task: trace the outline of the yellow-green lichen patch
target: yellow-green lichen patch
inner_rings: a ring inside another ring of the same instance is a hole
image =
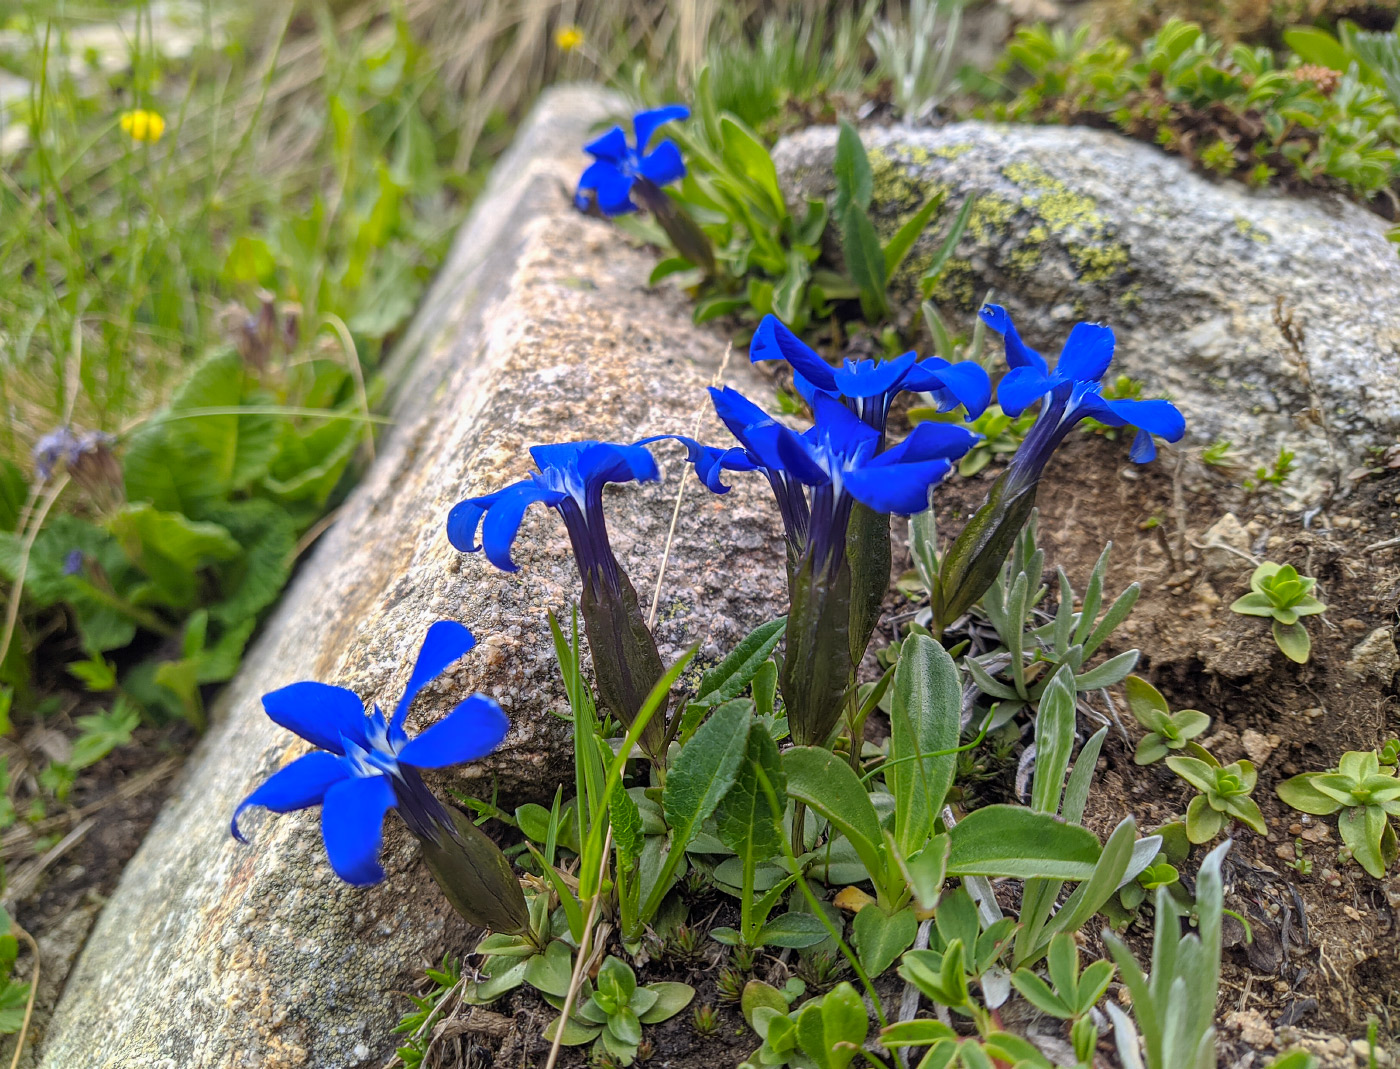
[[[986,245],[992,244],[995,239],[1007,233],[1019,209],[1015,202],[990,194],[980,196],[969,217],[967,231],[979,244]]]
[[[1236,217],[1234,223],[1237,231],[1240,235],[1260,244],[1268,244],[1272,240],[1269,234],[1255,225],[1249,220],[1242,217]]]
[[[1066,241],[1065,247],[1077,269],[1080,282],[1099,282],[1112,278],[1129,265],[1130,260],[1127,247],[1112,239],[1112,227],[1093,198],[1075,191],[1036,164],[1019,160],[1002,167],[1002,174],[1024,191],[1020,205],[1041,221],[1042,226],[1031,228],[1045,238],[1073,233],[1076,239]]]
[[[1120,303],[1126,308],[1138,308],[1142,303],[1141,284],[1136,283],[1126,288],[1119,298]]]
[[[868,153],[872,176],[872,203],[884,210],[905,208],[916,209],[922,202],[923,192],[919,184],[911,178],[905,166],[893,159],[877,148]]]
[[[972,150],[975,146],[970,142],[963,142],[957,144],[937,147],[932,150],[932,154],[943,159],[956,159]]]
[[[947,261],[942,275],[935,287],[931,296],[935,303],[951,305],[964,309],[971,309],[980,299],[975,274],[971,260],[955,258]]]

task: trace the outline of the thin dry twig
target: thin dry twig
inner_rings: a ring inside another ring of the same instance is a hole
[[[39,983],[41,960],[38,946],[33,936],[11,918],[12,931],[23,939],[28,945],[34,958],[33,972],[30,981],[30,989],[21,1028],[17,1034],[15,1051],[9,1069],[16,1069],[20,1060],[31,1021]]]
[[[95,824],[95,818],[90,817],[75,828],[36,861],[29,864],[20,869],[9,882],[4,892],[3,901],[12,904],[22,901],[33,889],[39,878],[49,867],[74,846],[88,833]]]
[[[562,1048],[562,1035],[570,1015],[591,955],[591,941],[602,894],[601,890],[592,896],[575,965],[563,1005],[545,1069],[555,1069],[559,1054]],[[602,886],[613,838],[612,829],[610,825],[605,839],[601,856],[598,887]]]
[[[691,465],[684,465],[661,562],[648,616],[648,629],[654,628],[658,612],[660,596],[684,496],[691,473]],[[723,358],[711,384],[717,387],[721,384],[729,362],[733,347],[732,342],[727,347]],[[698,436],[701,423],[704,417],[705,409],[704,404],[698,409],[692,428],[692,439]]]

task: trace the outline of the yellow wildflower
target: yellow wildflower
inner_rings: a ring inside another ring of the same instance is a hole
[[[576,25],[568,25],[559,28],[555,34],[555,44],[562,52],[569,53],[580,48],[585,42],[584,34],[581,28]]]
[[[141,109],[125,112],[120,117],[120,128],[135,141],[153,143],[160,140],[165,130],[165,119],[158,113]]]

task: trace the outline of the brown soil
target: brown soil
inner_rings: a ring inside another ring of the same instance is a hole
[[[1062,566],[1080,590],[1105,542],[1114,542],[1106,598],[1136,580],[1144,591],[1127,623],[1114,635],[1117,647],[1143,650],[1137,672],[1158,686],[1173,708],[1198,708],[1213,717],[1204,744],[1224,763],[1248,756],[1260,770],[1255,794],[1270,830],[1267,840],[1237,825],[1227,865],[1227,907],[1247,917],[1254,933],[1248,945],[1241,925],[1227,919],[1220,1013],[1222,1064],[1248,1064],[1249,1038],[1268,1047],[1300,1039],[1324,1056],[1324,1064],[1350,1065],[1343,1043],[1365,1036],[1367,1016],[1378,1017],[1383,1044],[1393,1046],[1400,1024],[1400,943],[1396,928],[1400,874],[1376,881],[1354,864],[1340,862],[1334,821],[1301,815],[1278,800],[1273,787],[1288,776],[1333,765],[1345,749],[1372,749],[1400,732],[1400,704],[1393,678],[1363,677],[1347,666],[1355,646],[1379,627],[1394,631],[1400,599],[1400,551],[1393,547],[1367,555],[1364,548],[1396,534],[1400,471],[1367,478],[1313,515],[1287,512],[1275,492],[1247,496],[1227,474],[1170,454],[1145,467],[1127,464],[1123,445],[1085,435],[1059,451],[1040,494],[1040,542],[1047,552],[1047,570]],[[1275,647],[1266,621],[1229,612],[1230,602],[1247,591],[1251,562],[1222,550],[1203,551],[1206,531],[1229,510],[1249,531],[1249,551],[1259,560],[1290,562],[1317,579],[1329,612],[1308,622],[1314,649],[1307,665],[1293,665]],[[1085,822],[1103,836],[1129,812],[1145,830],[1182,817],[1193,791],[1160,764],[1140,769],[1131,759],[1140,730],[1124,711],[1126,736],[1116,727],[1109,734]],[[979,504],[986,480],[976,480],[944,490],[940,530],[957,531],[960,516]],[[1145,961],[1151,940],[1150,916],[1130,928],[1130,940]],[[1305,876],[1292,867],[1299,836],[1313,872]],[[1208,847],[1198,847],[1184,869],[1191,873]]]

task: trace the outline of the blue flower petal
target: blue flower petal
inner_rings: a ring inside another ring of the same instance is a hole
[[[778,452],[778,437],[786,430],[762,409],[736,390],[729,387],[710,387],[709,390],[717,415],[744,448],[751,452],[759,465],[771,470],[783,470],[784,463]]]
[[[429,628],[421,646],[412,674],[404,692],[396,706],[389,725],[390,733],[401,728],[410,706],[423,687],[436,678],[449,666],[476,646],[476,639],[467,627],[455,621],[439,620]]]
[[[450,543],[458,550],[464,552],[477,552],[480,548],[476,542],[476,533],[486,512],[503,491],[497,491],[492,493],[464,500],[453,507],[448,516],[446,528]]]
[[[526,510],[531,504],[540,503],[552,506],[562,501],[567,495],[540,487],[532,481],[522,481],[504,489],[487,512],[482,527],[482,544],[488,560],[499,569],[510,572],[518,570],[511,557],[510,551]]]
[[[401,763],[420,768],[440,768],[478,760],[498,748],[509,730],[509,720],[496,701],[480,693],[474,694],[458,705],[448,715],[413,738],[398,752]]]
[[[917,353],[910,351],[896,358],[878,363],[869,360],[845,361],[841,367],[834,369],[832,373],[836,388],[841,395],[851,398],[864,398],[875,397],[898,390],[917,360]]]
[[[599,160],[617,164],[625,160],[629,151],[629,147],[625,133],[620,126],[614,126],[598,138],[584,146],[584,151]]]
[[[815,397],[819,390],[799,372],[793,371],[793,378],[794,389],[809,406],[813,405]]]
[[[231,823],[232,834],[240,842],[248,841],[239,830],[238,819],[242,812],[249,807],[261,806],[279,814],[318,805],[329,788],[352,774],[343,760],[331,753],[319,750],[303,755],[274,773],[237,807]]]
[[[579,460],[584,451],[601,443],[595,440],[582,440],[578,441],[547,444],[532,446],[528,450],[533,461],[541,472],[553,468],[565,471],[571,468],[577,469]]]
[[[327,791],[322,803],[322,835],[332,868],[341,879],[355,886],[368,886],[383,880],[384,872],[377,860],[382,840],[383,817],[397,802],[389,777],[381,775],[364,777],[352,777],[333,786]]]
[[[857,500],[878,513],[912,515],[923,511],[928,507],[929,490],[946,476],[951,466],[947,460],[935,460],[922,463],[897,464],[888,466],[868,466],[845,474],[843,487]]]
[[[664,140],[652,152],[642,157],[638,170],[640,174],[658,186],[664,186],[685,176],[686,170],[680,150],[671,140]]]
[[[600,211],[607,216],[615,216],[629,213],[636,210],[636,205],[632,202],[630,195],[634,179],[609,165],[605,165],[608,169],[600,172],[596,189],[597,202]]]
[[[917,363],[905,380],[904,389],[934,393],[941,408],[948,410],[960,404],[967,410],[967,419],[976,419],[984,412],[990,402],[991,384],[986,371],[974,361],[963,361],[951,364],[936,357],[931,357]]]
[[[960,458],[982,437],[961,426],[934,422],[924,422],[917,425],[904,440],[875,457],[866,464],[866,468],[939,459],[950,460]]]
[[[1148,463],[1155,459],[1157,450],[1153,437],[1148,431],[1139,429],[1136,434],[1130,452],[1130,458],[1136,463]]]
[[[1048,364],[1038,352],[1025,345],[1005,308],[1001,306],[989,304],[983,306],[979,313],[982,320],[987,326],[1004,337],[1007,362],[1010,368],[1028,367],[1035,368],[1043,374],[1048,371]]]
[[[659,470],[650,451],[640,445],[624,445],[613,443],[594,443],[579,452],[577,467],[580,476],[588,487],[599,487],[605,483],[645,482],[659,479]]]
[[[1053,380],[1041,370],[1030,366],[1023,365],[1014,368],[1001,379],[997,388],[998,401],[1005,413],[1014,417],[1039,400],[1054,386]]]
[[[785,360],[810,383],[819,390],[837,392],[833,368],[776,317],[769,314],[763,317],[750,343],[751,362],[779,359]]]
[[[1108,409],[1126,424],[1139,428],[1170,442],[1180,441],[1185,434],[1185,420],[1181,412],[1169,401],[1162,399],[1139,400],[1125,399],[1104,402]]]
[[[776,446],[780,461],[777,470],[783,471],[805,485],[825,485],[831,482],[830,475],[817,459],[817,445],[809,435],[801,435],[785,427],[779,427]],[[817,395],[822,399],[826,395]]]
[[[814,400],[815,431],[818,437],[827,442],[839,456],[850,457],[861,451],[872,453],[880,438],[880,433],[866,424],[844,404],[825,394],[818,394]]]
[[[364,704],[360,697],[350,690],[313,681],[302,681],[263,695],[262,704],[269,717],[280,726],[292,731],[318,748],[343,757],[342,736],[361,746],[367,746]]]
[[[754,471],[758,466],[739,448],[722,449],[718,447],[707,446],[690,437],[681,435],[658,435],[640,440],[636,445],[645,445],[666,440],[676,441],[684,445],[687,452],[687,461],[693,466],[697,476],[709,490],[717,494],[727,493],[731,488],[721,481],[722,471]]]
[[[658,108],[637,113],[633,120],[637,151],[641,152],[645,151],[656,129],[667,122],[688,120],[691,110],[683,104],[670,104]]]
[[[574,203],[576,208],[581,211],[587,211],[592,200],[587,194],[591,192],[596,193],[599,186],[609,174],[617,174],[617,168],[615,164],[608,161],[598,160],[588,166],[580,176],[574,196]]]
[[[1112,328],[1082,321],[1073,327],[1063,348],[1054,373],[1055,377],[1063,381],[1082,382],[1096,382],[1100,380],[1111,362],[1114,350],[1115,340]]]

